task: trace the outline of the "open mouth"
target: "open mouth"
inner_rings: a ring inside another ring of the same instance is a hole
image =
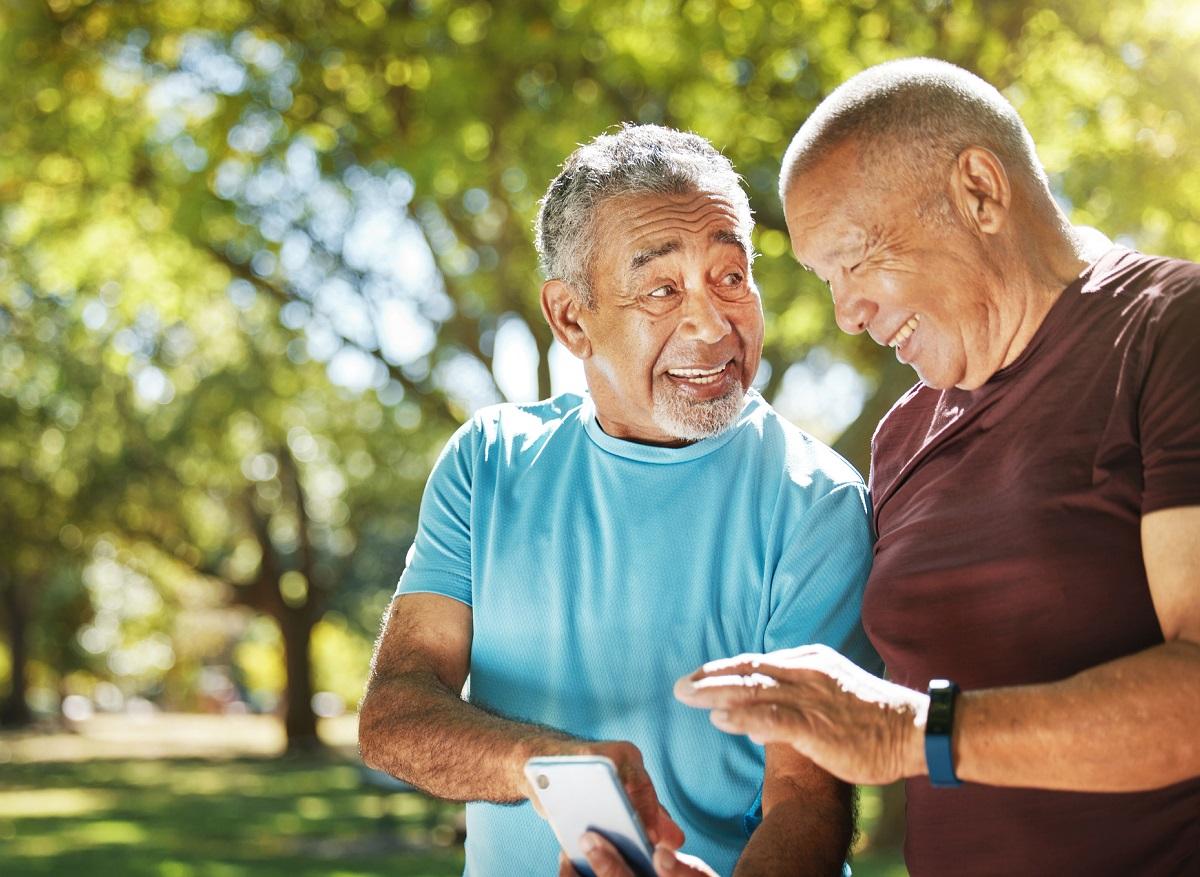
[[[696,368],[686,368],[668,369],[667,375],[679,381],[697,385],[702,385],[714,383],[722,377],[732,364],[733,360],[729,360],[720,366],[708,369]]]
[[[887,342],[887,346],[897,350],[911,336],[918,326],[920,319],[919,315],[914,314]]]

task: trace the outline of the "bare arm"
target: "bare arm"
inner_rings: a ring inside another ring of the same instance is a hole
[[[450,598],[429,593],[398,596],[391,605],[372,662],[371,672],[359,715],[359,745],[364,762],[444,799],[516,803],[529,797],[522,765],[533,755],[602,754],[612,758],[649,835],[677,846],[683,841],[678,828],[662,810],[636,747],[626,742],[591,742],[577,739],[556,730],[499,717],[464,701],[460,695],[469,671],[472,630],[472,608]]]
[[[430,594],[402,595],[393,601],[374,655],[367,689],[360,710],[359,744],[364,762],[419,787],[433,795],[447,799],[516,802],[526,797],[521,754],[544,745],[561,745],[570,739],[553,731],[500,718],[464,702],[460,695],[469,671],[472,625],[471,608],[451,598]]]
[[[1142,519],[1142,546],[1152,599],[1166,641],[1161,645],[1097,666],[1057,683],[968,692],[960,697],[953,736],[957,772],[961,779],[995,785],[1083,791],[1132,791],[1159,788],[1200,774],[1200,652],[1200,506],[1155,511]],[[761,656],[745,656],[712,663],[679,682],[676,695],[690,705],[712,709],[717,727],[764,741],[787,742],[848,782],[881,783],[926,773],[923,743],[927,695],[870,676],[825,648],[809,647]]]
[[[751,837],[734,872],[734,877],[840,875],[853,833],[853,790],[789,746],[770,743],[766,748],[766,766],[763,795],[764,820]]]
[[[1153,512],[1142,518],[1142,546],[1151,594],[1166,642],[1159,646],[1103,664],[1055,684],[969,692],[961,696],[954,735],[957,772],[962,779],[997,785],[1097,791],[1133,791],[1162,787],[1200,774],[1200,639],[1200,507],[1183,507]]]

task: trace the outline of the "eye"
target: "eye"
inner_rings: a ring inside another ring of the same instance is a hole
[[[648,297],[656,299],[667,299],[675,293],[675,289],[669,285],[664,285],[652,290],[646,294]]]
[[[739,272],[732,272],[724,276],[723,281],[726,286],[735,287],[741,284],[745,277]]]

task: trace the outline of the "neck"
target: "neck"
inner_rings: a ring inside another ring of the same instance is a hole
[[[1023,352],[1066,286],[1075,280],[1089,263],[1085,244],[1055,205],[1052,216],[1014,216],[1013,230],[1005,249],[1001,273],[1005,290],[1005,298],[1014,304],[1011,314],[1012,324],[1008,333],[1009,341],[999,368],[1009,365]]]
[[[610,418],[600,412],[597,406],[596,413],[596,420],[602,431],[611,437],[635,443],[670,448],[678,448],[688,446],[695,441],[671,436],[663,432],[627,423],[615,418]]]

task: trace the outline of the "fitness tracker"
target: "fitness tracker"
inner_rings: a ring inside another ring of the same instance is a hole
[[[956,698],[960,689],[954,682],[944,679],[935,679],[930,681],[928,688],[929,704],[924,740],[928,774],[932,786],[939,788],[957,787],[963,785],[954,772],[951,742]]]

